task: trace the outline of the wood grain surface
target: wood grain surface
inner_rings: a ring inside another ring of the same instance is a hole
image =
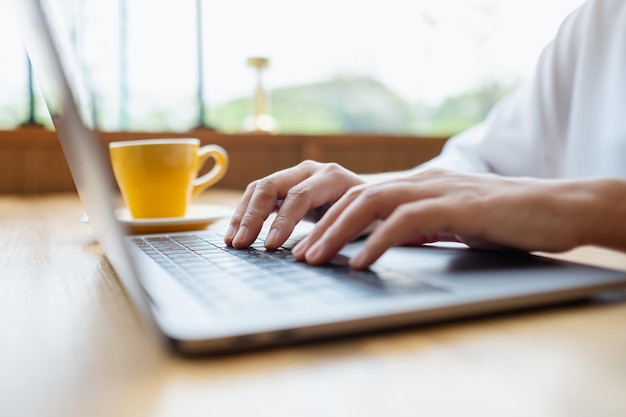
[[[174,356],[151,339],[127,299],[87,225],[78,222],[82,209],[77,196],[71,193],[33,196],[0,196],[0,416],[64,416],[161,416],[462,416],[579,417],[626,416],[626,302],[619,296],[553,307],[472,319],[221,357],[190,360]],[[562,256],[585,262],[606,265],[626,271],[626,255],[594,248],[584,248]],[[211,190],[202,197],[207,201],[234,204],[240,192]]]

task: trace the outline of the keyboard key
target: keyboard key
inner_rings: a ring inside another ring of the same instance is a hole
[[[137,246],[195,294],[213,312],[231,315],[250,313],[261,314],[315,307],[332,303],[385,295],[421,291],[442,291],[433,286],[388,270],[355,270],[350,268],[345,257],[337,256],[332,265],[313,267],[295,261],[289,250],[283,247],[276,250],[266,250],[260,238],[251,247],[244,249],[235,249],[224,244],[222,235],[209,231],[205,231],[183,235],[159,236],[132,239]]]

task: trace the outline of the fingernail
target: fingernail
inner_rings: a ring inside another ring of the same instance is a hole
[[[238,247],[244,247],[243,242],[245,242],[246,237],[247,233],[247,229],[245,226],[241,226],[233,238],[232,243],[233,246]]]
[[[301,258],[304,253],[304,246],[302,243],[302,241],[301,241],[295,245],[292,249],[291,254],[297,259],[301,259]]]
[[[349,262],[351,267],[357,269],[361,269],[366,267],[367,259],[367,254],[362,250],[356,254],[356,255],[351,258]]]
[[[232,242],[236,230],[233,224],[230,224],[227,229],[225,233],[224,238],[225,242],[229,244]]]
[[[275,246],[276,240],[278,236],[278,231],[275,229],[270,229],[267,236],[265,240],[265,246],[267,247],[271,247]]]
[[[292,249],[292,254],[296,259],[301,260],[302,260],[305,253],[308,247],[308,237],[305,237],[296,244]]]
[[[320,254],[321,250],[321,246],[319,242],[317,242],[307,250],[306,251],[306,261],[309,263],[315,263],[319,261]]]

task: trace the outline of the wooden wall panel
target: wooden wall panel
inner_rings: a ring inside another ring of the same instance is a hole
[[[407,169],[433,157],[440,152],[446,138],[429,138],[365,135],[340,135],[330,136],[233,134],[224,134],[206,130],[199,130],[182,133],[147,133],[135,132],[101,133],[101,139],[105,149],[110,141],[171,137],[198,137],[203,144],[216,143],[228,150],[231,162],[229,171],[216,187],[236,189],[243,189],[251,181],[277,170],[292,166],[305,159],[313,159],[326,162],[337,162],[359,173]],[[29,127],[10,131],[0,131],[0,193],[37,193],[74,190],[74,186],[55,132],[35,127]]]
[[[39,128],[24,128],[12,131],[0,132],[0,193],[34,193],[54,191],[69,191],[75,189],[72,179],[63,154],[55,133]]]
[[[339,141],[326,144],[322,150],[322,160],[337,162],[359,173],[373,173],[394,170],[410,169],[420,163],[430,159],[440,153],[443,142],[435,139],[410,140],[396,140],[397,138],[380,139],[375,141],[366,140],[361,143],[354,142],[346,143]]]
[[[18,149],[4,148],[0,146],[0,190],[4,190],[11,191],[9,190],[24,188],[20,177],[22,171],[19,165],[22,165],[20,159],[23,153]]]

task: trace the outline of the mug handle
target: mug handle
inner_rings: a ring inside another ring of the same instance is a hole
[[[207,145],[198,149],[197,153],[198,157],[198,171],[209,158],[214,158],[215,164],[209,172],[193,180],[191,198],[195,198],[199,193],[218,182],[225,174],[228,168],[229,161],[227,152],[220,145]]]

